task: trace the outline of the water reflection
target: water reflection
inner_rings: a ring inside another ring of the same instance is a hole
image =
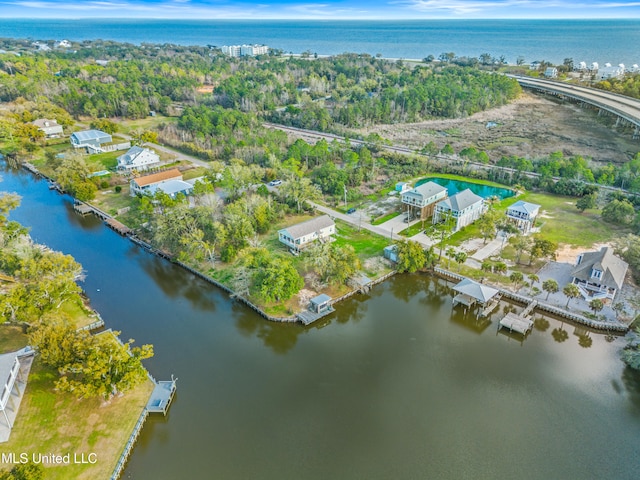
[[[569,338],[569,335],[567,331],[566,331],[561,327],[557,328],[554,328],[552,332],[552,336],[555,341],[559,343],[563,343],[565,341]]]
[[[538,331],[542,332],[546,332],[549,328],[550,327],[550,323],[546,318],[542,317],[537,317],[539,318],[534,319],[534,328]]]
[[[471,308],[467,308],[462,305],[454,306],[451,311],[450,321],[458,325],[462,326],[479,335],[483,333],[492,323],[490,317],[481,317],[482,309],[481,307]]]
[[[216,312],[216,303],[213,297],[209,293],[209,287],[204,280],[198,278],[179,267],[169,262],[160,259],[150,254],[146,254],[140,255],[140,249],[134,246],[133,250],[127,250],[135,255],[137,251],[138,262],[143,269],[162,291],[167,296],[171,298],[183,298],[189,301],[190,304],[199,311],[212,312]]]
[[[624,386],[629,395],[629,399],[631,403],[633,412],[635,416],[640,418],[640,371],[631,368],[627,366],[623,370],[621,379]]]
[[[296,345],[299,335],[306,330],[300,325],[267,321],[238,302],[234,302],[232,309],[236,327],[241,334],[246,337],[250,337],[254,336],[262,340],[263,344],[274,352],[281,355],[287,353]]]

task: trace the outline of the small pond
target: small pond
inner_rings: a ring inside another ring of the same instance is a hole
[[[483,198],[487,198],[496,196],[502,199],[514,196],[515,192],[509,189],[496,187],[446,178],[436,177],[430,177],[422,179],[416,183],[416,187],[422,184],[431,181],[448,189],[448,196],[456,195],[455,194],[468,188],[473,192]]]

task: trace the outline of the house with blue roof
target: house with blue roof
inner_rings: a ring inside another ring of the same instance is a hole
[[[513,223],[525,234],[529,232],[533,226],[536,219],[539,213],[540,205],[519,200],[509,207],[507,208],[506,215],[509,221]]]
[[[85,148],[88,153],[101,153],[105,151],[102,147],[102,145],[112,142],[112,136],[106,133],[98,130],[86,130],[84,131],[75,132],[71,134],[70,139],[72,146],[77,149],[80,148]]]

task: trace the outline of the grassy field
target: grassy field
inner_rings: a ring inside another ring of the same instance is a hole
[[[528,192],[518,198],[530,202],[540,204],[543,210],[542,217],[537,220],[541,227],[541,233],[543,238],[562,244],[589,247],[595,243],[610,241],[615,238],[629,233],[630,229],[606,223],[600,218],[600,211],[590,210],[580,213],[575,206],[577,198]]]
[[[15,351],[25,347],[28,343],[28,338],[22,326],[8,325],[0,324],[0,353],[5,353]]]
[[[120,133],[128,134],[132,131],[137,129],[144,130],[153,130],[161,124],[176,123],[178,119],[175,117],[168,117],[158,114],[155,116],[150,116],[143,119],[133,120],[123,120],[118,123]]]
[[[100,399],[89,399],[79,400],[70,394],[54,392],[54,383],[58,373],[40,365],[36,357],[30,374],[25,394],[9,441],[0,445],[0,452],[50,453],[87,455],[95,452],[98,461],[94,464],[45,465],[45,478],[49,480],[86,479],[109,478],[141,412],[146,404],[153,387],[152,381],[147,381],[122,397],[116,398],[105,404]]]
[[[115,398],[106,404],[99,399],[89,399],[79,400],[70,394],[54,392],[54,383],[58,376],[55,370],[42,366],[36,356],[30,373],[26,391],[9,441],[0,445],[0,453],[12,452],[38,453],[75,454],[97,454],[97,463],[45,466],[45,478],[53,480],[109,478],[132,430],[153,389],[153,384],[149,380],[123,396]],[[15,351],[27,345],[28,339],[21,326],[0,325],[0,353]]]

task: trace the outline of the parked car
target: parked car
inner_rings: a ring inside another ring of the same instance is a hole
[[[277,186],[282,184],[282,181],[280,180],[273,180],[268,184],[271,186]]]
[[[351,214],[355,212],[357,210],[354,208],[349,208],[346,213],[349,214]]]

